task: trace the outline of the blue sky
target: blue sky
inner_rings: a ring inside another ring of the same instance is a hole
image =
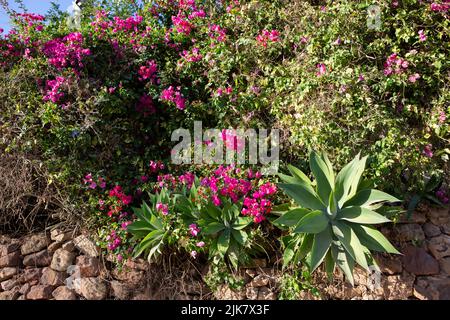
[[[50,7],[51,0],[23,0],[23,2],[30,13],[34,13],[45,14]],[[0,8],[0,28],[2,28],[7,32],[11,27],[9,22],[9,18],[2,8]],[[70,0],[54,0],[52,1],[60,5],[60,10],[65,11],[71,5],[72,1]],[[14,9],[19,12],[20,12],[14,0],[8,0],[10,7]]]

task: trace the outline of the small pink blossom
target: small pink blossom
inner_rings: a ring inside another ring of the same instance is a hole
[[[189,230],[191,235],[195,237],[197,236],[200,231],[200,230],[196,224],[192,224],[190,225],[189,226]]]
[[[161,203],[157,203],[156,206],[156,210],[164,215],[168,215],[169,211],[168,209],[168,205],[166,204]]]
[[[408,78],[409,82],[414,83],[420,78],[420,75],[417,73],[414,74],[409,76]]]
[[[424,147],[423,152],[423,153],[426,157],[431,158],[433,157],[432,144],[428,144]]]
[[[198,247],[204,247],[205,246],[205,242],[201,241],[199,242],[197,242],[196,245]]]
[[[326,65],[321,63],[316,66],[318,70],[316,73],[317,76],[321,76],[325,74],[327,70],[326,69]]]
[[[441,124],[445,122],[446,118],[446,115],[444,111],[440,111],[439,116],[439,123],[441,123]]]
[[[426,41],[427,40],[427,36],[425,35],[424,30],[419,30],[418,33],[419,37],[419,41],[422,42]]]

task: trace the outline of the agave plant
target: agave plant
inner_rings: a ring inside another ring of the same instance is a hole
[[[288,237],[284,242],[286,249],[284,255],[284,264],[305,258],[312,273],[324,260],[327,272],[331,275],[337,265],[344,273],[349,282],[353,285],[353,270],[355,262],[368,271],[371,264],[377,268],[370,250],[392,253],[399,253],[385,237],[371,225],[391,222],[386,217],[376,212],[385,202],[398,202],[398,199],[384,192],[370,188],[370,183],[360,180],[365,167],[367,157],[360,158],[359,154],[336,175],[326,154],[310,153],[310,168],[315,179],[314,183],[299,169],[289,165],[290,175],[278,174],[285,183],[279,184],[280,188],[300,206],[284,213],[281,217],[274,221],[275,224],[291,227],[294,235]]]
[[[217,207],[210,202],[200,211],[200,218],[198,221],[202,234],[211,238],[209,253],[209,258],[216,262],[223,260],[227,260],[237,269],[239,264],[244,263],[249,263],[250,259],[247,253],[251,246],[250,236],[244,229],[252,223],[252,218],[241,216],[241,205],[234,203],[227,199],[221,198],[223,207]]]
[[[127,229],[133,236],[133,240],[140,240],[139,244],[134,248],[133,255],[135,258],[145,253],[149,262],[150,262],[158,258],[161,253],[166,241],[170,228],[161,215],[156,211],[156,203],[169,203],[169,196],[163,189],[162,192],[151,196],[153,206],[151,207],[145,202],[143,202],[140,208],[133,208],[133,211],[137,218],[138,219],[128,226]]]

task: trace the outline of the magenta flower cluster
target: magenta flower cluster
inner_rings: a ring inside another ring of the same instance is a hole
[[[184,110],[186,106],[186,100],[183,96],[181,92],[180,93],[181,88],[179,87],[176,88],[172,86],[169,86],[169,87],[163,90],[160,96],[161,100],[171,102],[175,104],[176,108],[181,109],[179,110]]]
[[[61,88],[64,84],[66,79],[63,77],[59,76],[55,78],[57,79],[51,80],[47,80],[46,83],[46,92],[43,98],[44,101],[50,101],[54,103],[58,103],[64,96],[64,92],[61,92]]]
[[[259,223],[265,220],[267,215],[271,212],[273,203],[266,197],[268,197],[275,194],[277,190],[276,186],[272,183],[268,182],[260,186],[259,189],[250,196],[245,197],[243,203],[244,207],[242,210],[242,214],[247,216],[248,215],[253,217],[255,223]]]
[[[434,2],[430,5],[430,9],[433,11],[442,12],[448,12],[446,11],[450,10],[450,1],[446,0],[443,1],[445,2],[440,4],[435,2]]]
[[[83,67],[83,59],[87,56],[91,55],[91,50],[83,47],[83,37],[80,32],[75,32],[68,35],[62,38],[53,39],[44,44],[43,49],[43,53],[47,56],[49,63],[58,69],[61,69],[67,67],[72,67],[76,69],[79,69]]]
[[[387,58],[385,63],[384,64],[384,75],[388,76],[392,74],[400,74],[404,72],[408,67],[409,66],[409,62],[404,59],[400,57],[395,53],[393,53]]]
[[[140,81],[144,81],[148,80],[154,83],[156,83],[157,79],[156,75],[158,70],[156,62],[153,60],[149,60],[145,65],[141,66],[140,67],[138,71]]]
[[[267,47],[269,41],[270,42],[278,42],[280,34],[279,31],[275,30],[270,30],[272,31],[266,30],[262,30],[260,34],[256,37],[256,39],[263,47]]]
[[[226,30],[218,25],[215,24],[211,24],[209,27],[209,37],[219,42],[223,42],[227,40]]]

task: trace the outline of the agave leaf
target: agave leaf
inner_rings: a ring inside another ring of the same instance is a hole
[[[311,212],[309,209],[301,208],[295,208],[287,212],[277,219],[273,221],[274,224],[283,225],[290,227],[291,227],[298,224],[301,219],[308,213]]]
[[[232,224],[233,229],[237,230],[241,230],[248,226],[248,225],[252,223],[253,220],[249,217],[237,217],[239,218],[235,219],[233,226]]]
[[[153,211],[152,210],[145,201],[144,201],[141,207],[142,209],[142,214],[148,219],[149,223],[152,215],[153,215]]]
[[[331,250],[328,250],[328,251],[325,257],[325,269],[328,276],[329,281],[330,280],[332,279],[335,267],[335,262],[333,259]]]
[[[332,217],[335,217],[337,213],[338,209],[338,204],[335,195],[334,191],[332,190],[330,193],[328,204],[328,210]]]
[[[206,210],[210,217],[214,219],[214,220],[218,220],[221,214],[221,213],[220,209],[215,206],[215,205],[210,202],[209,201],[206,207]]]
[[[295,228],[294,233],[310,233],[315,234],[323,232],[329,224],[329,220],[323,211],[317,210],[308,213],[303,217]]]
[[[352,228],[359,238],[362,244],[369,249],[380,252],[384,252],[396,254],[401,254],[384,236],[382,233],[375,229],[366,226],[360,225],[353,225]]]
[[[332,238],[331,227],[329,227],[314,236],[314,238],[311,253],[310,269],[312,273],[320,264],[321,264],[327,253],[330,247],[332,242]]]
[[[229,247],[230,243],[230,229],[227,229],[222,232],[217,241],[217,249],[219,253],[223,256],[225,255]]]
[[[295,253],[295,242],[293,241],[286,246],[283,255],[283,268],[285,268],[294,257]]]
[[[354,206],[350,206],[352,207],[347,207],[339,211],[338,216],[337,214],[337,219],[346,220],[354,223],[363,224],[379,224],[383,223],[390,222],[390,220],[376,212],[362,207]]]
[[[145,215],[143,211],[143,208],[132,208],[132,209],[134,213],[137,217],[139,220],[146,221],[148,223],[150,223],[150,221]]]
[[[295,202],[301,206],[306,208],[310,208],[314,210],[322,210],[326,209],[326,207],[314,192],[312,192],[302,185],[298,184],[279,184],[280,188],[284,190],[286,194],[293,198]]]
[[[310,157],[310,168],[316,180],[317,187],[316,185],[317,192],[320,198],[324,203],[328,203],[329,197],[330,194],[334,185],[334,175],[332,176],[326,164],[320,156],[315,152],[311,152]]]
[[[364,171],[366,163],[367,157],[367,155],[359,160],[356,166],[355,165],[355,170],[353,175],[351,184],[349,192],[347,199],[349,199],[355,195],[357,193],[359,184],[361,180],[361,177]]]
[[[322,158],[326,165],[328,169],[328,174],[331,178],[331,185],[334,186],[335,182],[335,175],[332,164],[331,163],[326,153],[324,151],[322,154]]]
[[[307,255],[310,251],[311,250],[314,239],[314,235],[312,234],[305,234],[303,238],[299,249],[298,249],[294,258],[294,262],[297,263],[306,257]]]
[[[160,219],[156,216],[152,214],[150,218],[150,223],[155,229],[162,230],[164,227]]]
[[[208,224],[202,229],[202,233],[206,235],[214,234],[225,229],[226,227],[223,223],[217,222],[213,222]]]
[[[355,206],[368,207],[373,204],[379,202],[396,202],[400,201],[400,200],[388,194],[378,190],[374,189],[367,189],[357,192],[352,198],[345,202],[344,206],[346,207],[351,206]]]
[[[280,173],[278,173],[278,175],[280,178],[282,180],[287,183],[291,184],[295,184],[302,183],[302,180],[301,180],[296,177],[291,176]]]
[[[137,257],[141,255],[143,251],[144,251],[149,248],[152,244],[154,242],[158,239],[158,237],[162,236],[163,232],[160,230],[153,230],[152,232],[148,233],[148,234],[136,247],[134,253],[134,257]]]
[[[150,232],[154,230],[151,225],[149,225],[146,221],[136,220],[131,224],[127,226],[127,230],[131,233],[132,233],[134,237],[138,239],[143,238]]]
[[[281,213],[281,214],[287,211],[289,211],[290,207],[290,203],[282,203],[284,204],[274,205],[272,208],[272,213]]]
[[[356,169],[358,165],[359,161],[359,153],[351,162],[344,166],[338,174],[336,178],[335,185],[335,196],[338,201],[339,207],[342,207],[347,199],[352,184]]]
[[[301,181],[302,181],[308,185],[311,185],[311,180],[299,169],[291,165],[288,165],[288,169],[294,177],[295,177]]]
[[[331,247],[331,250],[332,256],[334,260],[338,266],[344,273],[346,277],[346,279],[350,282],[353,287],[354,285],[353,271],[354,265],[354,260],[345,250],[339,243],[339,242],[334,241]]]
[[[335,223],[333,226],[333,232],[338,238],[342,245],[345,249],[352,257],[357,263],[361,265],[364,269],[369,270],[365,256],[365,249],[361,243],[355,232],[354,232],[350,226],[343,222],[339,221],[335,221]]]
[[[240,230],[237,230],[231,229],[231,233],[233,237],[239,244],[244,245],[245,245],[248,239],[247,233]]]

